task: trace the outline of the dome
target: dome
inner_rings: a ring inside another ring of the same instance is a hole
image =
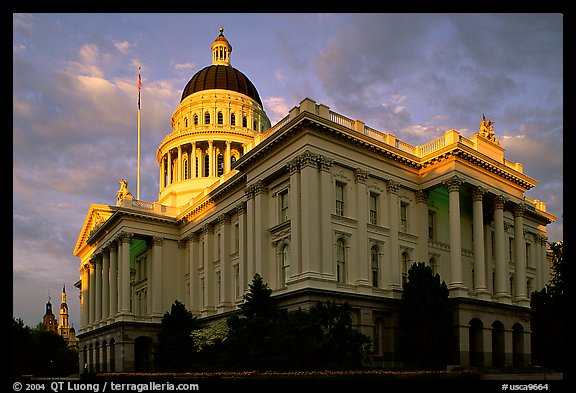
[[[186,85],[182,93],[181,102],[188,96],[196,92],[213,89],[221,89],[234,91],[245,95],[251,98],[257,102],[262,106],[260,97],[253,83],[241,72],[229,65],[213,64],[204,68],[195,74]]]

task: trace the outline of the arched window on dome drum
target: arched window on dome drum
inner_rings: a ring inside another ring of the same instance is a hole
[[[224,158],[222,154],[218,154],[217,159],[217,174],[218,176],[222,176],[224,171]]]
[[[217,115],[217,124],[223,124],[223,115],[221,111],[219,111]]]
[[[196,114],[194,114],[193,119],[193,123],[194,125],[198,125],[198,115]]]
[[[208,154],[204,157],[204,177],[209,177],[210,171],[209,172],[210,158]]]
[[[253,123],[253,130],[258,131],[258,125],[257,120],[254,120]]]
[[[245,127],[246,129],[247,125],[247,120],[246,116],[243,116],[242,121],[242,127]]]
[[[236,118],[234,113],[231,114],[230,123],[232,125],[236,125],[236,121],[235,118]]]
[[[205,112],[204,117],[204,124],[210,124],[210,116],[209,112]]]
[[[186,127],[188,127],[188,118],[186,117],[184,118],[185,126]]]
[[[188,179],[189,178],[188,159],[186,156],[183,160],[183,164],[182,162],[184,172],[183,174],[184,180]]]

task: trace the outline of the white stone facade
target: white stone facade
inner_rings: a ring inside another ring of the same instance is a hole
[[[255,273],[262,275],[282,307],[293,309],[330,299],[351,304],[355,326],[374,340],[374,363],[388,365],[397,361],[397,313],[404,277],[411,263],[428,262],[449,287],[458,342],[454,361],[464,367],[483,366],[527,365],[530,360],[529,294],[544,287],[550,278],[546,250],[546,225],[555,220],[542,202],[526,199],[524,193],[538,183],[522,172],[521,164],[508,162],[496,139],[479,133],[467,140],[455,129],[422,146],[414,146],[331,111],[328,107],[306,98],[271,129],[262,106],[239,93],[224,91],[196,92],[180,103],[173,117],[173,131],[161,142],[158,152],[160,193],[158,203],[125,198],[115,206],[92,204],[74,250],[80,261],[81,291],[81,326],[79,330],[81,366],[93,371],[145,370],[152,367],[152,346],[162,316],[177,299],[206,323],[237,309]],[[231,127],[230,114],[244,112],[257,127]],[[222,124],[192,124],[194,114],[204,115],[208,109],[212,120],[222,111]]]

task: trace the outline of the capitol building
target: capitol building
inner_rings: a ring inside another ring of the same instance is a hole
[[[531,356],[530,293],[545,287],[549,280],[546,228],[556,218],[546,211],[546,203],[524,195],[539,182],[523,172],[523,164],[507,160],[491,121],[483,117],[476,133],[468,139],[452,128],[440,137],[418,147],[305,97],[276,124],[271,125],[256,87],[247,76],[232,66],[232,47],[222,30],[211,46],[212,63],[195,74],[184,87],[181,98],[171,117],[171,131],[160,141],[156,154],[159,178],[158,201],[138,200],[123,181],[115,206],[91,203],[73,251],[79,260],[80,316],[79,341],[80,367],[92,371],[136,371],[153,369],[154,348],[162,317],[177,299],[205,326],[237,310],[256,272],[262,276],[281,309],[305,309],[319,301],[347,302],[351,306],[354,327],[372,339],[374,365],[386,367],[398,364],[398,318],[403,286],[411,263],[426,262],[449,288],[457,346],[453,360],[463,368],[529,365]]]

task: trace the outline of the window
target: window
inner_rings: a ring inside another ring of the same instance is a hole
[[[216,273],[216,282],[217,298],[217,302],[220,303],[221,301],[221,273],[222,272],[218,271]]]
[[[188,118],[186,117],[184,118],[185,126],[186,127],[188,127]]]
[[[402,232],[406,232],[408,231],[407,222],[407,212],[408,204],[404,202],[401,202],[400,211],[400,221],[401,219],[400,226],[400,231]]]
[[[204,177],[209,177],[210,173],[210,158],[208,154],[204,156]]]
[[[402,260],[402,285],[404,286],[406,283],[408,279],[408,273],[410,261],[409,262],[409,257],[407,252],[403,252],[401,256]]]
[[[210,116],[209,112],[205,112],[204,119],[204,124],[210,124]]]
[[[246,116],[243,116],[242,121],[242,127],[245,127],[246,129],[247,125],[247,120]]]
[[[429,211],[428,214],[428,238],[431,239],[435,239],[435,225],[436,217],[434,216],[437,214],[433,211]]]
[[[337,277],[337,281],[341,283],[346,283],[346,252],[345,243],[343,239],[337,239],[337,268],[336,273]]]
[[[279,219],[280,223],[287,221],[289,219],[288,214],[288,204],[289,200],[288,195],[288,190],[285,190],[280,193],[279,192],[280,202],[280,212]]]
[[[230,121],[231,125],[236,125],[236,118],[234,112],[233,114],[232,112]]]
[[[222,176],[224,172],[224,158],[222,154],[219,154],[217,157],[217,174],[218,176]]]
[[[188,179],[189,177],[188,159],[186,158],[184,158],[182,163],[184,172],[184,179]]]
[[[344,184],[337,181],[336,186],[336,214],[340,216],[344,216]]]
[[[282,249],[281,259],[282,261],[282,266],[281,270],[282,274],[282,281],[283,286],[286,286],[288,281],[290,277],[290,264],[289,245],[285,244]]]
[[[198,125],[198,115],[196,114],[194,114],[193,119],[193,123],[194,125]]]
[[[254,120],[253,123],[253,130],[257,130],[256,131],[258,130],[258,125],[257,120]]]
[[[221,111],[220,110],[217,114],[217,124],[223,124],[223,115]]]
[[[379,272],[378,249],[375,245],[371,249],[371,258],[372,280],[372,286],[374,287],[378,287],[379,285]]]
[[[377,195],[372,193],[370,195],[370,202],[369,221],[370,223],[376,225],[377,223]]]
[[[235,298],[238,298],[240,296],[239,289],[239,265],[237,264],[235,265],[234,266],[234,294]]]

